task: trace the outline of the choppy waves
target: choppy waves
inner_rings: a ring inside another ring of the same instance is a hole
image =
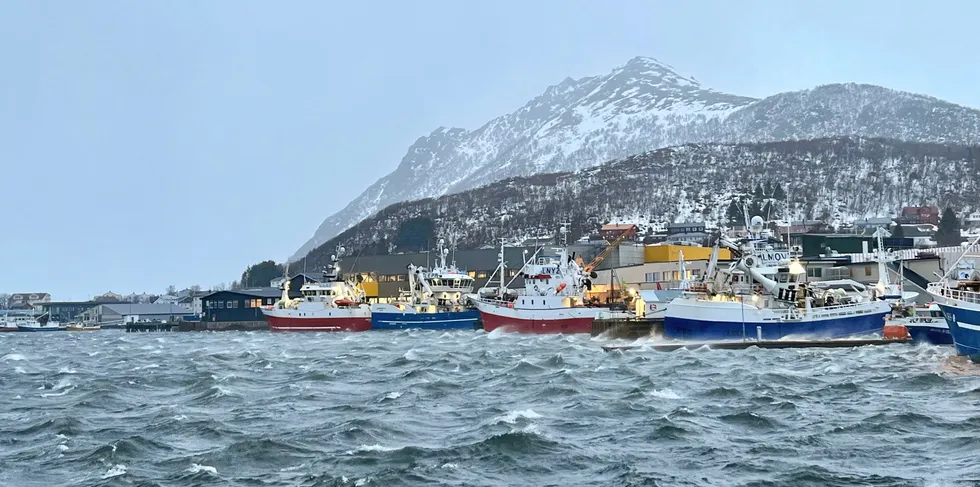
[[[108,332],[0,335],[0,485],[131,485],[150,486],[261,485],[335,486],[376,485],[945,485],[980,482],[976,461],[980,440],[980,370],[939,347],[869,347],[851,350],[642,351],[602,352],[597,341],[584,337],[413,331],[353,334],[185,333],[128,334]]]

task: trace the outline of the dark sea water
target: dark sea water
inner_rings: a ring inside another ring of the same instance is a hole
[[[11,333],[0,335],[0,486],[163,486],[272,486],[525,485],[530,486],[727,485],[980,485],[980,370],[953,358],[951,348],[897,346],[843,350],[647,351],[603,352],[601,341],[579,336],[522,336],[477,332],[407,332],[342,334],[202,333],[128,333],[105,331],[49,334]]]

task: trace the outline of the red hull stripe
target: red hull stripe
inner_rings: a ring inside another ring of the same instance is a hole
[[[503,328],[507,331],[515,331],[519,333],[540,334],[556,334],[591,333],[593,318],[589,317],[559,319],[533,320],[506,317],[480,311],[485,331],[490,332],[498,328]]]
[[[266,318],[272,331],[320,331],[333,332],[356,331],[365,331],[370,330],[371,326],[370,318],[364,317],[339,318],[335,317],[329,318],[295,318],[271,316],[267,315]]]

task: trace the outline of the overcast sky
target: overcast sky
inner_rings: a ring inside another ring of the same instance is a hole
[[[605,73],[637,55],[654,57],[714,89],[757,97],[833,82],[858,81],[922,93],[980,108],[980,39],[976,33],[980,2],[846,1],[619,1],[615,2],[553,1],[434,2],[172,0],[155,2],[0,1],[0,203],[5,217],[0,228],[0,292],[51,292],[55,300],[84,299],[105,292],[161,292],[168,286],[210,285],[238,278],[246,265],[265,259],[284,260],[311,236],[319,223],[397,165],[410,143],[441,125],[475,129],[490,119],[513,110],[567,76],[578,77]]]

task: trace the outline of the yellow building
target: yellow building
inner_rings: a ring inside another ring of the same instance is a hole
[[[653,263],[678,262],[682,251],[684,256],[685,261],[707,260],[711,258],[712,247],[681,246],[683,245],[649,245],[644,248],[644,258],[646,263]],[[719,260],[731,260],[731,254],[729,249],[719,249]]]

